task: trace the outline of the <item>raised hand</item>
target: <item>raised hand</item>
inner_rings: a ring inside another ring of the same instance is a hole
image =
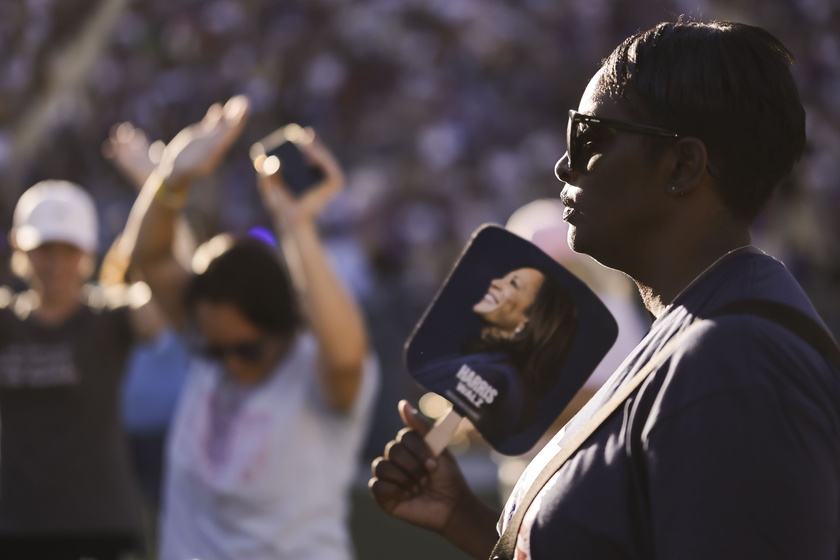
[[[208,175],[216,168],[231,145],[241,133],[245,125],[249,111],[249,104],[246,97],[240,95],[231,98],[225,105],[215,104],[210,107],[202,120],[183,129],[165,146],[158,169],[162,176],[171,184]]]
[[[113,126],[108,137],[103,143],[102,152],[105,157],[113,162],[118,169],[128,178],[137,189],[141,188],[160,160],[164,145],[160,140],[150,144],[145,133],[128,122],[124,122]]]
[[[301,140],[297,143],[304,156],[310,164],[320,168],[324,173],[323,180],[298,197],[294,196],[284,183],[281,172],[273,169],[270,174],[263,166],[264,159],[257,159],[255,166],[260,174],[259,187],[262,200],[268,211],[282,223],[294,223],[304,220],[313,220],[334,197],[340,192],[344,185],[344,174],[338,162],[329,150],[317,137],[312,129],[307,127]]]

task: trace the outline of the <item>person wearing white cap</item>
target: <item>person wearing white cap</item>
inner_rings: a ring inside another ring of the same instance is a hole
[[[80,186],[67,181],[47,180],[34,185],[22,195],[15,208],[10,243],[14,250],[12,268],[15,273],[30,282],[39,296],[39,314],[46,314],[59,321],[78,306],[78,292],[92,272],[94,264],[94,253],[97,249],[98,231],[96,208],[91,196]]]
[[[78,184],[61,180],[41,181],[25,191],[16,205],[10,237],[13,271],[25,281],[29,288],[16,294],[7,288],[0,289],[0,450],[0,558],[77,559],[81,557],[118,558],[138,549],[141,523],[119,415],[119,389],[128,352],[136,338],[150,336],[141,311],[86,285],[94,270],[98,239],[97,211],[92,196]]]
[[[12,270],[27,283],[29,289],[15,294],[4,287],[0,301],[0,422],[2,426],[0,476],[0,558],[52,558],[99,554],[103,558],[116,556],[107,552],[133,548],[139,526],[132,484],[118,419],[116,395],[126,357],[135,334],[126,307],[94,303],[94,292],[84,287],[94,268],[98,237],[97,212],[92,198],[81,186],[67,181],[47,180],[30,187],[19,199],[14,214],[10,242],[13,249]]]

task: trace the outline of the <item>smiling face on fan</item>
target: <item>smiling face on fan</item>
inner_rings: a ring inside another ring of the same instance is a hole
[[[493,279],[484,297],[472,307],[473,312],[481,318],[482,322],[503,332],[508,332],[512,335],[517,328],[523,328],[528,320],[528,312],[534,301],[538,292],[544,281],[543,273],[533,268],[519,268],[508,273],[502,277]]]

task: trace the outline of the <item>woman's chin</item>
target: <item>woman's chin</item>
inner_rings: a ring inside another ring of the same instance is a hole
[[[472,307],[472,311],[478,316],[483,318],[485,314],[492,310],[490,306],[486,304],[484,300],[481,300]]]

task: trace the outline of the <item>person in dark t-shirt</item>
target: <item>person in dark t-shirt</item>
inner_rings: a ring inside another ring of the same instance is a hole
[[[48,180],[34,185],[22,195],[16,207],[10,240],[14,249],[12,268],[28,285],[29,289],[15,294],[9,288],[0,288],[0,427],[0,558],[76,559],[83,557],[111,560],[139,550],[141,530],[138,504],[119,416],[119,390],[128,354],[133,341],[150,335],[141,305],[129,306],[127,298],[99,290],[86,284],[93,271],[98,232],[95,205],[90,195],[80,186],[66,181]]]
[[[588,404],[556,435],[525,470],[500,516],[471,493],[451,454],[433,457],[422,438],[429,425],[407,402],[399,406],[408,426],[374,463],[370,489],[378,504],[390,514],[439,533],[475,558],[556,559],[840,559],[840,378],[836,364],[793,328],[751,313],[716,315],[724,306],[753,299],[785,308],[831,340],[814,307],[784,265],[752,246],[750,227],[763,206],[800,157],[805,141],[805,114],[790,69],[792,54],[766,30],[735,22],[679,22],[662,24],[629,37],[606,58],[569,116],[566,154],[556,163],[570,247],[632,277],[654,322],[651,330]],[[672,340],[675,347],[557,470],[551,471],[531,502],[522,500],[550,459],[569,449],[586,422],[623,387]]]

